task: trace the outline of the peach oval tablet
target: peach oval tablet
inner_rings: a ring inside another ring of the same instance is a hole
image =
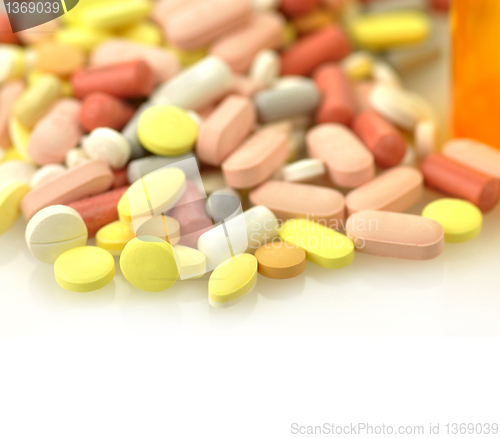
[[[55,163],[63,163],[67,152],[71,149],[77,146],[83,134],[79,121],[79,116],[81,104],[77,99],[62,99],[54,105],[51,109],[37,124],[33,130],[27,146],[27,150],[29,155],[37,165],[43,165]]]
[[[467,200],[478,206],[483,213],[490,211],[498,202],[500,195],[500,184],[499,180],[438,154],[431,154],[422,162],[421,169],[427,186],[453,196]]]
[[[414,260],[429,260],[435,258],[441,254],[444,248],[444,229],[437,221],[420,216],[392,212],[370,211],[362,211],[351,216],[347,223],[347,236],[355,242],[356,251],[363,253],[378,256]]]
[[[283,20],[278,14],[271,12],[258,14],[249,24],[228,34],[217,41],[211,48],[210,53],[223,59],[228,63],[232,70],[239,73],[243,73],[247,72],[254,58],[260,50],[278,48],[282,42]]]
[[[36,52],[37,56],[36,65],[37,70],[44,72],[53,74],[62,78],[66,78],[76,71],[84,66],[85,62],[85,54],[77,47],[55,42],[45,42],[36,48]]]
[[[417,169],[409,167],[398,167],[382,174],[376,178],[352,191],[347,195],[346,200],[347,212],[349,216],[359,211],[366,210],[380,210],[398,212],[403,212],[413,206],[421,199],[424,189],[422,173]]]
[[[295,277],[303,273],[306,266],[306,254],[304,249],[286,243],[280,240],[263,245],[256,251],[255,256],[258,262],[258,272],[265,277],[276,279],[287,279]]]
[[[344,196],[339,192],[333,189],[311,185],[280,181],[269,181],[252,191],[249,196],[250,200],[253,205],[262,205],[268,208],[275,214],[278,219],[286,220],[296,218],[303,218],[319,222],[328,227],[334,229],[340,228],[345,218],[345,203]]]
[[[307,136],[307,141],[309,152],[311,157],[320,159],[324,161],[329,171],[331,180],[339,186],[352,188],[357,187],[369,181],[373,178],[375,173],[374,160],[373,156],[353,133],[344,126],[336,124],[323,124],[312,129]]]
[[[384,168],[392,167],[400,164],[405,156],[407,146],[405,140],[397,129],[374,111],[365,111],[357,116],[354,120],[352,126],[355,133],[367,146],[373,154],[377,165]]]
[[[259,131],[251,137],[222,164],[222,168],[225,180],[228,186],[235,188],[251,188],[263,182],[274,174],[286,160],[288,155],[287,134],[279,130],[268,128]]]
[[[21,207],[24,217],[28,220],[39,211],[47,206],[61,204],[67,204],[105,191],[109,189],[113,183],[113,174],[109,168],[103,161],[97,160],[90,160],[69,170],[63,174],[32,190],[23,200]]]
[[[186,50],[195,49],[209,44],[219,37],[235,29],[246,23],[250,20],[252,11],[252,5],[250,0],[208,0],[201,2],[197,2],[191,3],[180,9],[175,11],[166,19],[164,23],[167,39],[170,43],[177,47]]]
[[[465,165],[478,171],[495,178],[500,179],[500,151],[477,141],[466,139],[457,139],[449,141],[443,148],[442,154],[448,158]]]
[[[249,99],[239,96],[228,96],[211,114],[201,127],[196,148],[196,153],[200,160],[206,163],[217,167],[236,149],[252,130],[255,124],[256,118],[256,113],[253,104]]]
[[[342,29],[336,25],[332,25],[301,39],[294,45],[282,53],[282,62],[281,75],[298,75],[307,76],[317,67],[325,62],[341,60],[351,52],[351,45],[349,39]]]

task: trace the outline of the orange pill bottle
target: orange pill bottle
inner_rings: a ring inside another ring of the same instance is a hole
[[[453,72],[453,104],[452,129],[454,137],[465,137],[475,139],[500,149],[500,0],[453,0],[452,4]]]

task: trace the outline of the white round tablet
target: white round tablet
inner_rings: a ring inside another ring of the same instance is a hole
[[[275,82],[279,75],[281,68],[281,61],[279,56],[274,50],[261,50],[255,57],[251,65],[249,76],[257,82],[262,84],[267,87],[269,87]]]
[[[78,212],[71,207],[60,205],[55,205],[44,208],[32,217],[27,226],[25,237],[29,248],[33,255],[39,260],[45,263],[54,264],[57,258],[65,252],[76,247],[85,246],[87,242],[88,234],[87,228],[82,218]]]
[[[131,148],[125,137],[120,133],[110,128],[97,128],[88,135],[84,140],[82,144],[83,149],[91,158],[100,159],[108,163],[111,168],[118,169],[124,168],[131,156]]]

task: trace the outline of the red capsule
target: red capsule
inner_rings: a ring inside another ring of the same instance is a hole
[[[395,127],[390,123],[373,111],[369,110],[357,115],[353,123],[353,130],[359,138],[363,141],[373,154],[377,165],[384,168],[392,167],[401,163],[406,153],[407,144],[403,137]]]
[[[320,0],[281,0],[280,9],[286,16],[294,17],[307,14],[311,12],[320,5]]]
[[[323,100],[316,117],[318,123],[339,123],[348,126],[351,122],[355,113],[355,101],[350,81],[342,69],[335,65],[330,64],[318,68],[313,75],[313,78],[323,95]]]
[[[100,67],[95,67],[76,72],[72,77],[72,84],[74,96],[80,99],[84,98],[90,94],[96,92],[102,92],[118,98],[135,98],[146,97],[152,92],[155,85],[155,76],[150,66],[145,62],[141,60],[134,61]]]
[[[500,181],[492,177],[483,174],[438,154],[430,154],[424,161],[421,166],[421,170],[424,175],[424,179],[427,186],[445,193],[452,196],[470,201],[484,212],[490,211],[497,203],[500,197]]]
[[[117,220],[118,220],[118,213],[117,209],[118,203],[124,193],[128,190],[128,185],[105,193],[94,196],[72,203],[68,204],[68,206],[76,210],[82,217],[88,229],[88,238],[94,237],[98,230],[108,224]]]
[[[131,106],[119,99],[104,93],[97,92],[87,95],[82,103],[80,111],[80,122],[83,128],[89,132],[100,127],[107,127],[119,131],[121,131],[135,113],[135,109]]]

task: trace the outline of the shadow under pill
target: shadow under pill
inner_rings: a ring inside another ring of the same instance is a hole
[[[29,282],[30,294],[39,302],[46,304],[54,304],[63,306],[67,305],[80,307],[85,306],[93,306],[96,304],[109,303],[113,302],[115,295],[115,284],[113,280],[105,287],[95,291],[82,293],[69,291],[59,286],[54,276],[54,269],[52,265],[44,264],[38,264],[30,275]]]
[[[272,279],[259,274],[259,275],[256,287],[258,294],[270,300],[288,300],[293,299],[300,295],[304,291],[306,275],[303,273],[300,275],[290,279]]]
[[[220,330],[232,329],[242,325],[250,316],[254,311],[256,307],[258,299],[257,289],[258,287],[258,283],[253,291],[241,301],[227,308],[216,308],[212,306],[207,302],[209,317],[209,322],[211,327]]]

